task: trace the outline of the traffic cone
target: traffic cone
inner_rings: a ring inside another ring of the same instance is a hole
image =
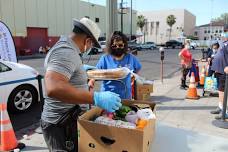
[[[197,92],[195,80],[194,72],[192,72],[191,75],[189,87],[188,89],[186,98],[189,99],[195,99],[196,100],[200,98],[197,94]]]
[[[196,86],[198,86],[200,80],[199,73],[199,67],[197,63],[196,65],[196,69],[195,82]]]
[[[22,143],[18,143],[13,129],[12,126],[7,110],[7,106],[6,103],[0,103],[0,112],[1,116],[0,121],[1,128],[0,137],[0,151],[10,151],[16,149],[22,149],[26,146]]]
[[[208,75],[209,69],[209,65],[207,65],[206,68],[205,76],[206,78],[209,74]]]
[[[200,80],[200,85],[203,86],[204,84],[206,72],[205,70],[205,66],[204,65],[201,71]]]

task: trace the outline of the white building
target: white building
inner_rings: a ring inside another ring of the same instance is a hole
[[[224,28],[225,24],[222,22],[212,22],[211,24],[207,24],[199,26],[198,25],[195,29],[194,36],[198,37],[200,41],[201,40],[216,40],[220,38],[221,34],[222,33],[223,33],[225,29]]]
[[[167,23],[166,20],[169,15],[174,15],[176,18],[176,23],[173,25],[171,33],[171,37],[170,39],[173,39],[178,40],[178,38],[185,36],[193,35],[196,22],[196,16],[184,9],[175,9],[171,10],[165,10],[153,11],[139,12],[138,15],[144,15],[147,20],[147,22],[144,28],[145,32],[145,37],[146,41],[152,41],[158,44],[164,43],[169,40],[169,38],[170,28]]]

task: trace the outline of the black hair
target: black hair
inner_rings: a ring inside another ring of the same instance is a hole
[[[213,46],[211,47],[216,46],[218,49],[220,46],[218,42],[217,42],[211,45]]]
[[[111,47],[114,41],[115,40],[119,41],[123,41],[124,45],[124,49],[125,53],[124,51],[125,55],[128,51],[128,44],[126,35],[124,34],[120,31],[114,31],[111,36],[107,44],[107,49],[109,50],[107,50],[110,54],[113,50],[112,47]]]

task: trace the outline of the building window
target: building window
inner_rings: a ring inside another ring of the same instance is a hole
[[[158,34],[159,28],[159,24],[161,23],[157,22],[156,23],[156,35]]]
[[[150,34],[149,33],[149,29],[150,23],[149,25],[150,21],[149,23],[146,19],[144,29],[146,35]]]
[[[88,16],[86,16],[84,17],[89,19],[91,17]]]
[[[219,33],[222,33],[222,30],[219,30]]]
[[[197,36],[198,34],[198,32],[195,32],[194,35]]]
[[[95,22],[98,23],[99,23],[99,18],[95,18]]]
[[[207,33],[206,29],[204,32],[205,33]]]
[[[216,30],[215,33],[218,33],[218,30]]]
[[[208,30],[207,33],[210,33],[210,30]]]
[[[204,40],[207,40],[206,36],[205,38],[204,36]]]
[[[151,22],[150,33],[152,35],[153,35],[154,23],[155,22]]]

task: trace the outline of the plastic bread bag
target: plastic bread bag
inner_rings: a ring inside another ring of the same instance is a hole
[[[120,68],[110,69],[96,69],[87,71],[87,74],[89,79],[102,80],[117,80],[126,78],[129,73],[131,73],[131,72],[128,68],[124,67]]]
[[[135,73],[132,72],[134,71],[130,71],[130,72],[135,78],[137,84],[151,84],[151,86],[154,82],[151,80],[146,80],[145,78],[140,76]]]

